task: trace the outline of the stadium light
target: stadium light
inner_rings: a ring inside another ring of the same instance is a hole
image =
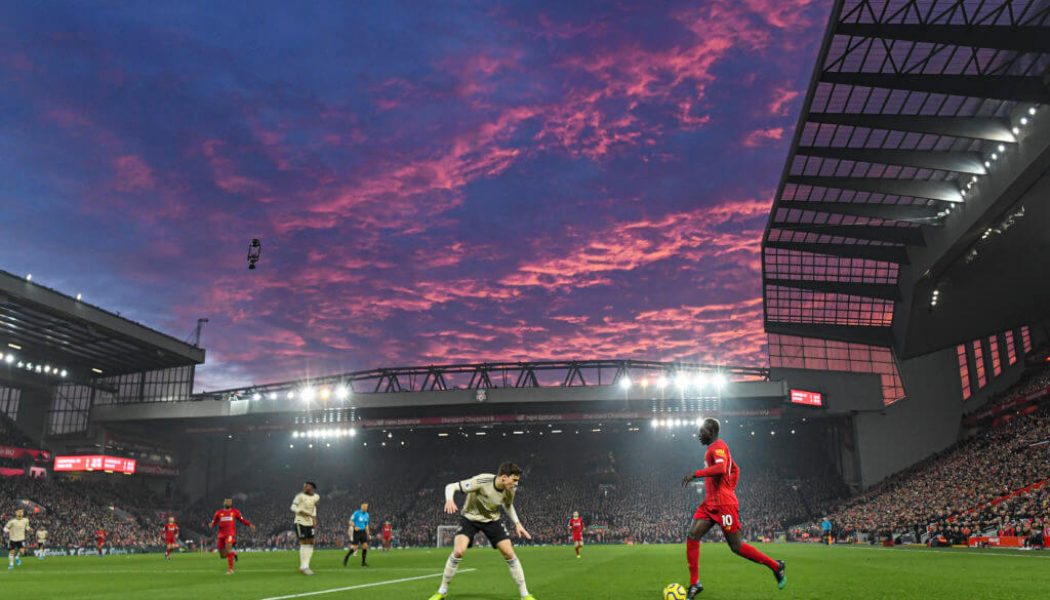
[[[46,365],[44,369],[44,372],[50,374],[51,370],[51,369],[50,365]]]
[[[1020,129],[1017,127],[1015,126],[1011,128],[1011,130],[1014,135],[1018,135],[1020,133]]]
[[[9,342],[7,345],[9,347],[16,350],[20,350],[23,348],[19,345],[14,343]]]
[[[275,392],[270,392],[268,396],[269,400],[271,400],[272,401],[277,399],[277,393]]]
[[[300,393],[301,398],[305,402],[309,402],[313,400],[316,394],[316,390],[314,388],[307,386],[302,389]]]
[[[661,375],[658,379],[657,381],[657,385],[662,391],[668,384],[668,380],[665,375]]]
[[[79,293],[76,296],[76,300],[79,301],[82,299],[82,295],[83,294]]]
[[[713,384],[716,389],[721,390],[724,388],[727,383],[727,378],[722,373],[718,373],[713,376],[712,381]]]
[[[349,391],[348,387],[344,385],[341,385],[336,388],[336,398],[341,401],[346,400],[349,395]]]
[[[96,368],[92,367],[94,368],[91,368],[91,371],[97,374],[101,374],[104,372],[100,369]]]
[[[1020,124],[1023,126],[1027,125],[1028,124],[1028,120],[1027,117],[1022,117],[1020,120]]]
[[[1036,114],[1037,110],[1035,107],[1030,107],[1028,110],[1028,114],[1033,116]]]
[[[350,428],[349,432],[349,436],[352,437],[356,437],[357,433],[356,429],[354,428]]]
[[[289,448],[294,448],[294,444],[289,444]]]
[[[31,362],[27,362],[26,364],[26,368],[27,370],[31,370],[33,369],[33,365]]]
[[[658,428],[659,426],[659,420],[657,419],[652,419],[651,424],[653,428]]]
[[[688,385],[688,378],[687,374],[681,372],[677,374],[675,379],[677,387],[681,390],[684,390]]]
[[[252,395],[252,400],[257,401],[261,400],[262,398],[261,394],[257,393],[256,393]]]
[[[65,378],[67,375],[67,370],[64,369],[60,371],[60,377]]]
[[[295,398],[295,392],[290,390],[287,394],[287,399],[291,400]]]
[[[620,380],[620,387],[625,390],[629,390],[632,384],[630,377],[624,375]]]
[[[1005,152],[1006,148],[1004,144],[1000,144],[998,147],[998,150],[1000,153]]]
[[[4,361],[8,364],[9,364],[13,363],[16,359],[15,355],[8,353],[4,359]]]
[[[32,273],[28,273],[26,276],[26,280],[28,281],[32,281]]]
[[[694,384],[697,389],[702,389],[707,385],[708,381],[707,374],[700,372],[702,373],[697,373],[694,379]]]
[[[331,389],[328,387],[323,387],[320,391],[320,396],[321,400],[326,401],[330,398],[331,393]]]

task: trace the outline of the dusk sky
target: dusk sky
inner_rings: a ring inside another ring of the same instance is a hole
[[[213,389],[383,366],[499,360],[625,358],[767,364],[762,323],[760,240],[831,6],[830,0],[736,0],[597,3],[561,0],[553,2],[199,2],[4,2],[0,12],[0,268],[65,292],[186,340],[200,317],[210,318],[202,340],[209,353],[196,387]],[[244,256],[253,236],[264,244],[258,270],[249,271]]]

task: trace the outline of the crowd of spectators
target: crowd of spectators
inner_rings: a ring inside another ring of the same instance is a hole
[[[49,546],[69,549],[95,547],[95,532],[99,529],[106,531],[108,546],[126,549],[145,549],[159,545],[160,521],[154,515],[155,511],[163,510],[164,502],[147,488],[129,481],[107,482],[93,478],[80,480],[16,477],[0,478],[0,517],[4,522],[13,516],[15,509],[25,509],[33,530],[44,529],[48,531]]]
[[[1050,443],[1040,443],[1050,441],[1050,403],[1043,402],[1025,408],[943,451],[920,462],[841,504],[830,514],[839,538],[854,539],[861,535],[882,539],[904,534],[917,541],[930,538],[939,543],[964,543],[972,535],[1019,535],[1035,545],[1042,545],[1044,531],[1050,523],[1050,496],[1044,486],[1016,493],[1050,478]],[[1050,369],[1044,368],[1031,373],[1002,397],[1015,397],[1050,384]]]

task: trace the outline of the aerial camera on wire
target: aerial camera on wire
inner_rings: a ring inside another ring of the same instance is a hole
[[[257,238],[253,238],[249,245],[247,257],[248,265],[249,270],[253,270],[256,268],[256,264],[259,260],[261,255],[261,241]]]

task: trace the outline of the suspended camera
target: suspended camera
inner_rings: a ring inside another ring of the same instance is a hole
[[[261,241],[257,238],[253,238],[249,245],[247,257],[248,265],[249,270],[254,270],[261,254]]]

